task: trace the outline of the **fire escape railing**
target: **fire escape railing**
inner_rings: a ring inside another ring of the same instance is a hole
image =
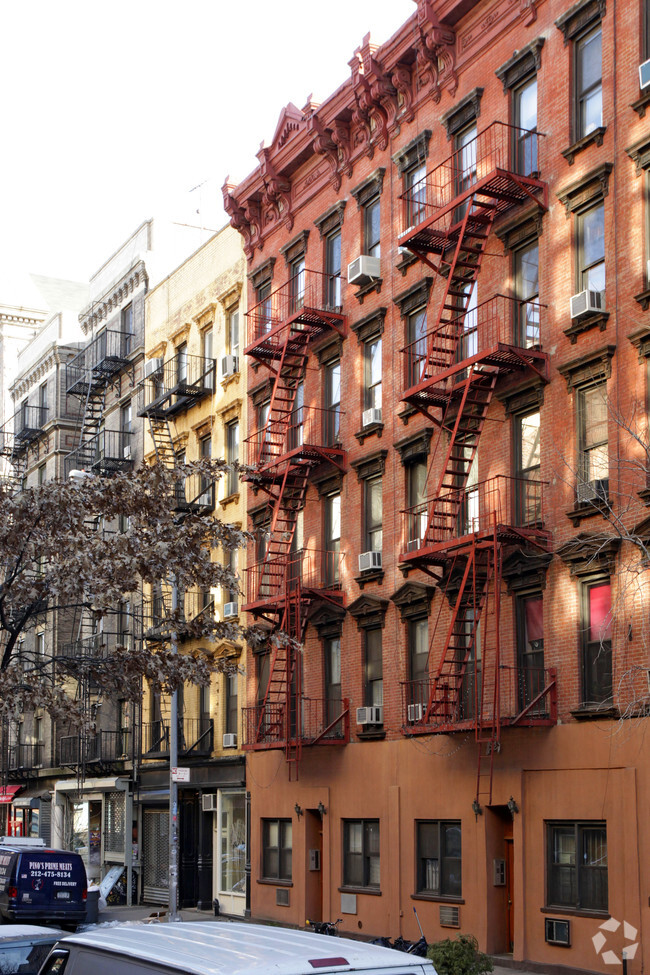
[[[310,448],[327,451],[329,455],[338,448],[338,441],[334,439],[334,431],[340,430],[340,418],[342,414],[341,410],[317,408],[310,406],[298,406],[268,423],[265,427],[255,431],[244,440],[244,451],[245,463],[252,467],[263,467],[273,464],[294,454],[298,454]]]
[[[179,754],[188,757],[209,755],[214,749],[214,723],[212,719],[206,716],[198,718],[183,718],[178,721],[178,748]],[[145,722],[142,726],[142,742],[140,755],[142,759],[163,757],[169,755],[170,724],[167,719],[161,719],[149,722]]]
[[[302,696],[299,703],[299,719],[283,704],[262,704],[242,709],[243,723],[243,748],[281,748],[289,737],[300,738],[304,745],[346,743],[349,739],[349,700],[341,698],[310,698]]]
[[[103,429],[65,456],[65,478],[75,469],[90,471],[103,475],[132,469],[133,464],[132,451],[133,431],[116,431]]]
[[[254,304],[246,313],[247,325],[246,352],[250,354],[261,341],[270,346],[275,346],[279,354],[287,338],[275,332],[279,327],[293,320],[314,325],[322,323],[337,327],[343,319],[340,304],[340,289],[332,286],[332,276],[309,269],[304,269]]]
[[[343,552],[305,548],[285,556],[260,561],[244,569],[244,589],[247,604],[243,608],[244,612],[252,606],[266,602],[276,604],[284,599],[294,589],[300,589],[304,591],[325,590],[341,590]]]
[[[212,394],[215,387],[215,359],[181,352],[163,362],[160,369],[145,378],[141,387],[141,395],[137,413],[141,416],[168,418],[188,409],[204,397]]]
[[[66,392],[78,395],[84,392],[90,382],[104,381],[123,369],[130,361],[130,354],[133,337],[132,333],[105,329],[70,361],[66,366]]]

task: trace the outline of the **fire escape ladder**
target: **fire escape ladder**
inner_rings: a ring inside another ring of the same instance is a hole
[[[267,562],[273,562],[281,558],[288,559],[294,537],[298,514],[304,506],[308,482],[308,476],[311,469],[310,465],[304,463],[295,465],[287,461],[279,488],[279,492],[274,504],[274,509],[269,531],[269,537],[267,551]]]
[[[263,466],[279,459],[286,452],[286,436],[289,430],[298,387],[305,374],[308,358],[307,348],[311,337],[310,330],[294,330],[290,328],[282,352],[269,406],[268,422],[259,447],[258,464]]]
[[[500,750],[500,642],[499,638],[500,628],[501,551],[502,547],[498,540],[495,523],[491,547],[486,550],[487,558],[491,561],[494,580],[493,592],[494,606],[494,647],[488,650],[486,633],[480,679],[480,684],[477,688],[477,712],[476,735],[478,753],[476,801],[480,803],[481,798],[489,805],[492,800],[492,790],[494,755]]]
[[[106,377],[95,375],[94,370],[88,370],[87,379],[87,386],[81,423],[79,439],[79,458],[84,467],[91,464],[93,460],[90,451],[85,449],[91,441],[99,432],[105,408],[107,381]]]
[[[174,448],[173,438],[170,424],[167,417],[158,417],[149,413],[148,416],[149,426],[157,461],[163,467],[170,470],[176,466],[176,452]]]

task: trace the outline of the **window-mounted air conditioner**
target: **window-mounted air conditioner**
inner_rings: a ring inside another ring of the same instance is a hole
[[[603,310],[603,296],[600,291],[585,290],[571,297],[570,302],[570,310],[571,318],[579,318],[583,316],[600,312]]]
[[[570,921],[562,919],[545,918],[545,941],[548,943],[568,947],[570,946]]]
[[[380,258],[367,255],[361,255],[348,264],[348,284],[362,285],[367,284],[380,277]]]
[[[145,378],[150,378],[161,373],[163,366],[163,359],[158,357],[159,358],[152,358],[145,361],[144,368],[144,372]]]
[[[409,722],[417,722],[422,720],[423,714],[423,705],[420,703],[408,705],[407,710],[407,717]]]
[[[362,425],[364,428],[373,424],[378,424],[382,423],[382,412],[381,408],[370,408],[363,411],[362,416]]]
[[[650,86],[650,60],[647,60],[639,66],[639,78],[640,88],[644,89]]]
[[[577,483],[577,501],[580,503],[585,503],[593,501],[597,499],[606,499],[608,495],[608,479],[598,479],[592,481]]]
[[[217,812],[217,794],[202,794],[202,812]]]
[[[224,611],[223,613],[224,619],[227,618],[233,617],[238,615],[238,604],[235,600],[234,602],[228,602],[224,604]]]
[[[237,747],[237,735],[234,733],[227,733],[223,735],[223,748],[233,748]]]
[[[239,372],[239,357],[236,355],[227,355],[222,358],[221,363],[222,376],[225,377],[233,375]]]
[[[356,720],[358,725],[377,725],[383,723],[383,707],[379,706],[367,706],[367,707],[356,708]]]
[[[363,572],[382,569],[382,552],[371,551],[360,554],[358,557],[359,572]]]

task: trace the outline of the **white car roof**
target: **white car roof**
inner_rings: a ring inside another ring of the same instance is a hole
[[[127,924],[93,930],[67,937],[60,947],[73,943],[139,958],[147,962],[201,975],[308,975],[312,973],[359,971],[404,972],[408,975],[435,975],[435,970],[428,960],[367,943],[274,926],[233,922],[169,922],[158,924]]]
[[[33,937],[43,937],[50,936],[54,941],[66,935],[66,932],[59,928],[42,925],[14,924],[2,924],[0,927],[0,944],[7,940],[23,940]]]

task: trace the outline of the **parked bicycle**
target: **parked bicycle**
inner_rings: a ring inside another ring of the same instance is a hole
[[[371,943],[420,957],[427,957],[427,952],[428,944],[425,937],[415,908],[413,908],[420,932],[421,936],[417,941],[413,942],[399,936],[392,942],[388,937],[382,937],[375,939]]]
[[[341,917],[335,921],[314,921],[306,918],[306,926],[312,929],[315,933],[333,936],[338,936],[338,925],[343,922]]]

